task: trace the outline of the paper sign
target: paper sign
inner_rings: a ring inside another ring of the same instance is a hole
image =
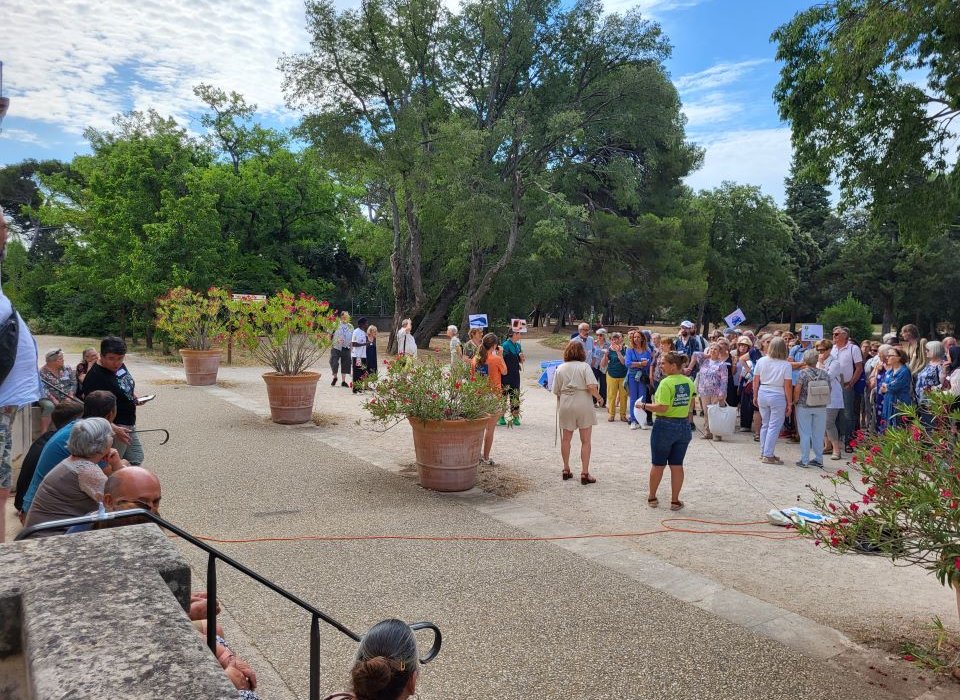
[[[802,324],[801,331],[801,341],[818,341],[823,339],[824,330],[822,324]]]
[[[728,327],[735,328],[744,323],[746,319],[745,315],[741,309],[738,308],[730,314],[724,317]]]
[[[511,329],[513,332],[526,333],[527,331],[527,323],[525,319],[511,319]]]
[[[488,322],[486,314],[474,314],[469,316],[469,328],[478,328],[482,329],[488,327]]]

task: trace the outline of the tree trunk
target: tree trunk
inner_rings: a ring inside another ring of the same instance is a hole
[[[480,305],[490,290],[496,278],[510,262],[516,247],[522,222],[522,216],[521,212],[523,189],[519,171],[513,173],[512,202],[512,217],[505,247],[502,253],[495,263],[480,276],[480,266],[482,262],[482,253],[475,250],[471,262],[471,266],[464,306],[464,319],[471,313],[477,313]]]
[[[886,334],[890,332],[894,322],[894,306],[892,298],[884,298],[883,301],[882,326],[882,334]]]
[[[419,320],[415,327],[414,334],[418,347],[428,347],[430,339],[436,335],[447,323],[450,308],[459,295],[462,287],[454,281],[449,281],[429,312]],[[462,327],[469,328],[468,322]]]
[[[541,311],[542,303],[538,301],[532,313],[531,326],[536,329],[540,324],[541,316]]]
[[[561,331],[562,328],[566,326],[565,320],[566,314],[566,308],[565,304],[560,304],[559,311],[556,324],[553,329],[552,333],[557,334]]]
[[[127,314],[125,305],[121,305],[118,315],[119,331],[119,337],[125,341],[127,334]]]

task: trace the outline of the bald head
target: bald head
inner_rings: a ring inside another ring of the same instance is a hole
[[[142,508],[158,514],[161,497],[161,488],[159,480],[153,473],[141,467],[130,466],[118,470],[109,477],[104,487],[104,506],[107,511],[113,511],[134,508]]]

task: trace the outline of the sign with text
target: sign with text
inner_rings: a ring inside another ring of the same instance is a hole
[[[801,341],[818,341],[823,339],[824,333],[822,324],[802,324],[801,331]]]
[[[258,294],[231,294],[233,301],[242,301],[246,302],[259,301],[264,301],[267,299],[266,295]]]

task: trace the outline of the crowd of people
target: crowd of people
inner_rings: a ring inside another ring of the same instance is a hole
[[[695,324],[683,320],[675,337],[637,328],[623,334],[581,324],[564,351],[564,363],[554,374],[553,392],[557,395],[563,480],[571,478],[570,455],[573,432],[580,432],[582,484],[596,483],[589,471],[592,427],[597,424],[596,410],[605,408],[609,423],[618,419],[634,429],[652,428],[649,506],[659,506],[657,491],[666,466],[671,468],[671,509],[683,508],[680,493],[686,449],[697,429],[696,416],[703,418],[702,439],[720,441],[726,435],[711,428],[712,406],[736,412],[737,432],[750,433],[759,445],[759,460],[764,464],[781,465],[776,446],[784,440],[800,443],[799,467],[824,467],[824,455],[837,462],[853,451],[854,437],[862,432],[881,432],[904,421],[909,406],[915,406],[923,425],[932,425],[931,397],[938,391],[955,398],[960,394],[960,349],[953,337],[926,342],[913,324],[884,336],[882,342],[866,340],[856,345],[845,326],[833,327],[830,339],[806,340],[789,331],[776,330],[760,334],[738,329],[714,330],[707,339],[697,334]]]

